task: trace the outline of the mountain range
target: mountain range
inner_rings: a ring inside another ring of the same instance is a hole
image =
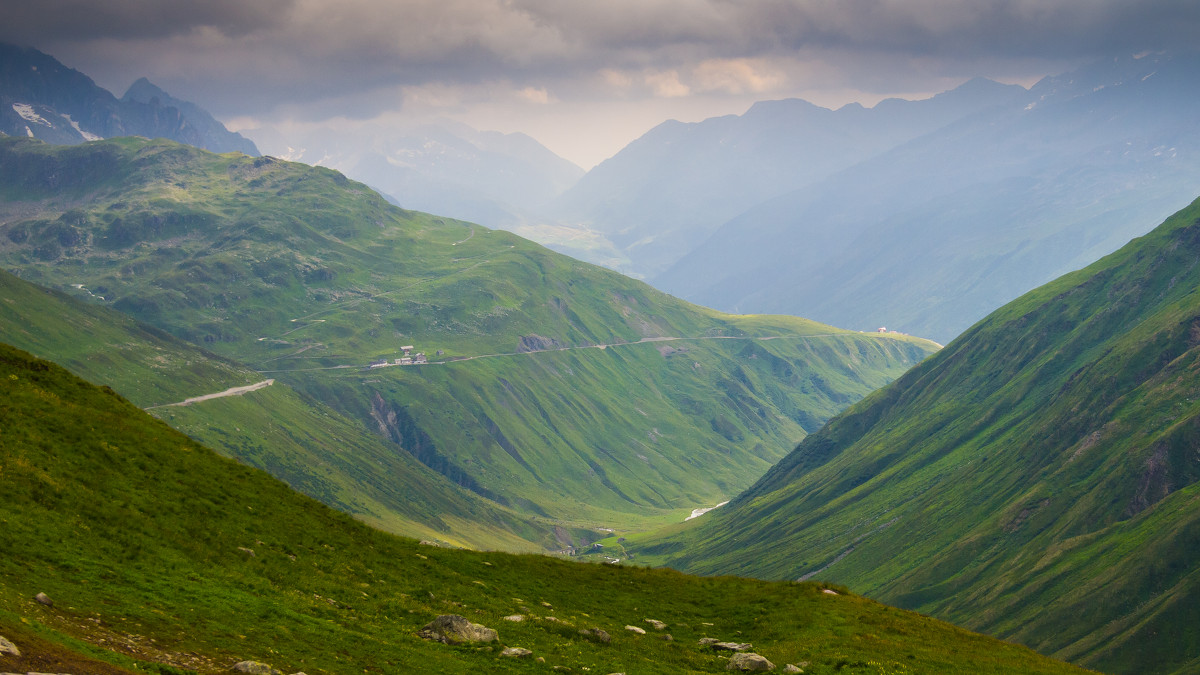
[[[1149,55],[1108,62],[1040,82],[1023,97],[1005,106],[986,109],[803,188],[757,206],[731,220],[653,282],[661,288],[706,305],[733,311],[797,313],[848,328],[888,327],[946,342],[991,311],[1022,293],[1111,252],[1191,201],[1200,182],[1200,136],[1192,111],[1200,97],[1200,56]]]
[[[27,136],[58,144],[71,144],[120,136],[161,137],[219,152],[240,152],[250,155],[259,155],[253,142],[228,130],[208,113],[196,105],[173,98],[144,78],[135,82],[121,99],[97,85],[86,75],[35,49],[0,43],[0,133],[11,136]]]
[[[696,572],[837,581],[874,597],[1028,645],[1044,653],[1111,673],[1193,673],[1200,654],[1196,631],[1198,518],[1197,447],[1200,401],[1196,372],[1200,357],[1200,209],[1199,200],[1146,235],[1088,267],[1055,280],[1000,308],[922,364],[829,422],[728,505],[674,533],[639,545],[642,558]]]
[[[570,549],[605,535],[600,530],[641,527],[723,501],[754,481],[789,447],[842,408],[898,375],[937,347],[931,342],[896,335],[860,334],[792,317],[736,317],[689,305],[627,277],[561,256],[510,234],[394,207],[377,194],[329,169],[237,154],[218,155],[166,141],[124,139],[56,147],[33,139],[2,138],[0,150],[0,263],[23,279],[99,302],[278,381],[386,439],[455,483],[498,506],[540,521],[560,535],[542,547]],[[232,455],[281,454],[258,446],[231,416],[201,423],[187,410],[172,408],[163,415],[201,438],[228,435]],[[272,430],[268,408],[255,432]],[[453,534],[477,527],[442,522]],[[421,353],[426,363],[399,365]],[[358,477],[380,488],[388,481]]]

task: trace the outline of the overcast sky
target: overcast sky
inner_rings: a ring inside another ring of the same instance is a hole
[[[429,116],[446,116],[482,129],[525,132],[587,169],[666,118],[694,121],[718,114],[741,113],[754,101],[798,96],[832,108],[854,101],[870,105],[887,96],[918,98],[942,91],[977,75],[1028,85],[1040,78],[1109,55],[1192,47],[1200,35],[1200,3],[1195,0],[172,0],[41,0],[5,3],[0,40],[35,47],[84,72],[118,96],[137,78],[144,75],[176,97],[198,102],[236,130],[268,125],[282,130],[330,120],[345,126],[369,119],[388,124]]]

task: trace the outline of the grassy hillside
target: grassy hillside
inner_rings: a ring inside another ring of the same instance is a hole
[[[53,673],[84,662],[88,673],[218,673],[245,659],[264,661],[286,672],[328,673],[371,672],[546,672],[555,666],[575,672],[684,673],[726,672],[727,659],[696,644],[703,635],[743,641],[777,664],[806,662],[805,673],[1071,673],[1084,671],[1013,646],[847,593],[829,594],[816,584],[775,583],[733,578],[697,578],[670,571],[568,563],[548,557],[439,549],[382,533],[292,491],[266,474],[216,455],[139,410],[106,388],[97,388],[48,363],[0,344],[0,546],[0,632],[25,651],[21,659],[0,655],[0,669],[22,669],[34,662]],[[499,643],[455,647],[419,639],[415,633],[438,614],[457,613],[499,631]],[[517,659],[499,655],[505,645],[531,649],[531,658]],[[596,627],[612,635],[606,644],[578,633]],[[669,624],[661,633],[648,626],[647,617]],[[49,595],[53,607],[34,602],[37,593]],[[625,625],[642,625],[649,634],[635,635]],[[503,620],[514,613],[525,616],[521,623]]]
[[[936,347],[904,336],[853,333],[791,317],[735,317],[692,306],[621,275],[561,256],[513,235],[392,207],[376,194],[332,171],[265,158],[217,155],[167,142],[125,139],[58,149],[25,139],[0,140],[0,263],[43,285],[79,293],[278,379],[398,442],[428,466],[482,496],[527,514],[557,519],[566,529],[559,546],[582,543],[570,528],[625,528],[682,516],[694,507],[716,504],[751,483],[788,448],[834,413],[895,377]],[[428,355],[431,365],[363,370],[373,360],[399,358],[405,344]]]
[[[245,395],[211,400],[182,407],[168,405],[202,393],[214,393],[264,380],[262,375],[137,322],[109,308],[86,303],[37,286],[0,271],[0,339],[50,359],[91,381],[106,383],[138,405],[222,453],[267,471],[304,493],[391,532],[463,546],[534,551],[556,545],[552,523],[535,524],[454,485],[413,458],[406,450],[371,433],[367,428],[280,383]]]
[[[875,597],[1029,645],[1045,653],[1112,672],[1151,673],[1194,672],[1200,660],[1196,550],[1200,547],[1197,453],[1200,426],[1200,200],[1148,234],[1089,267],[1036,290],[997,311],[932,358],[831,421],[728,506],[667,537],[645,544],[644,557],[694,571],[833,580]]]

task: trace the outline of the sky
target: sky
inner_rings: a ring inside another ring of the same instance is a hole
[[[284,134],[318,126],[397,125],[444,117],[484,130],[525,133],[584,168],[590,168],[663,120],[695,121],[717,115],[743,113],[753,101],[797,97],[834,109],[854,101],[869,106],[886,97],[925,98],[977,76],[1028,86],[1045,76],[1112,55],[1193,47],[1200,34],[1200,2],[1185,0],[43,0],[5,3],[0,41],[34,47],[81,71],[118,96],[143,75],[176,97],[198,103],[235,130],[271,128]]]

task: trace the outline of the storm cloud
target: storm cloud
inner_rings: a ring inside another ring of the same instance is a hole
[[[7,7],[0,40],[36,47],[85,72],[116,92],[143,74],[178,96],[195,99],[223,116],[291,115],[369,117],[408,106],[444,107],[450,111],[481,104],[522,106],[727,96],[742,99],[830,93],[847,98],[939,91],[975,74],[1022,82],[1111,54],[1191,48],[1200,30],[1200,4],[1189,0],[629,0],[588,1],[560,0],[252,0],[161,1],[157,0],[46,0]]]

